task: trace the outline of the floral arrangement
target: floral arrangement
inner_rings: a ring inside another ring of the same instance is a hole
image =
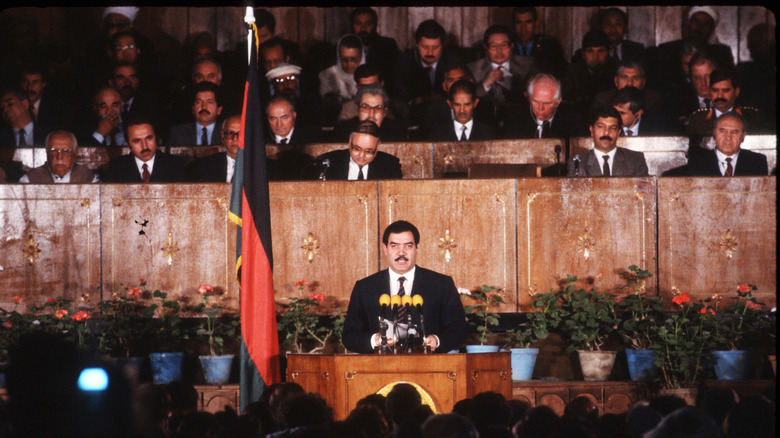
[[[310,353],[322,351],[325,347],[329,338],[334,332],[334,328],[329,328],[319,324],[319,316],[315,311],[326,298],[323,294],[315,293],[308,297],[304,296],[308,282],[304,279],[294,283],[301,297],[291,298],[287,309],[281,316],[278,323],[278,331],[283,335],[282,340],[283,344],[294,347],[296,352],[301,353],[306,352],[306,345],[313,343],[317,345],[309,350]]]
[[[737,286],[736,293],[730,305],[725,305],[725,300],[720,294],[715,294],[704,300],[705,305],[700,311],[704,317],[706,329],[710,331],[716,349],[725,350],[742,350],[747,349],[760,333],[769,328],[764,317],[764,305],[756,300],[751,293],[758,288],[751,284],[744,283]]]
[[[473,291],[464,288],[458,289],[462,299],[469,297],[476,303],[474,304],[465,306],[465,311],[469,324],[476,330],[479,335],[480,344],[483,345],[488,342],[488,337],[493,333],[490,328],[492,326],[498,326],[500,315],[490,310],[505,302],[501,296],[502,290],[496,287],[483,284],[481,288]]]
[[[551,321],[560,319],[557,315],[560,310],[557,296],[552,293],[529,293],[532,298],[532,306],[535,310],[526,314],[526,321],[522,323],[514,330],[509,333],[509,345],[521,348],[529,348],[534,343],[549,336],[550,322]]]
[[[627,283],[618,287],[619,290],[626,289],[633,289],[633,291],[618,302],[617,307],[621,320],[618,326],[618,332],[626,344],[636,350],[650,349],[655,342],[653,328],[663,323],[665,319],[663,300],[659,295],[648,295],[645,290],[646,281],[653,274],[634,265],[630,265]]]
[[[211,356],[217,355],[217,351],[222,355],[225,345],[225,340],[234,337],[239,323],[235,315],[228,321],[221,320],[225,307],[217,302],[211,302],[211,298],[219,296],[210,284],[201,284],[197,289],[201,299],[201,303],[191,309],[204,315],[206,319],[197,330],[195,334],[206,339],[209,348],[209,352]]]
[[[145,280],[141,278],[139,287],[125,287],[124,294],[114,293],[111,299],[101,301],[98,305],[99,315],[102,320],[102,332],[99,336],[98,350],[104,353],[116,357],[128,357],[139,354],[143,345],[147,343],[148,329],[148,321],[144,314],[147,305],[141,301],[144,297],[144,293],[140,288],[146,285]]]
[[[597,288],[593,288],[589,291],[582,288],[577,289],[575,284],[578,280],[576,276],[567,276],[561,288],[555,294],[558,300],[560,311],[553,315],[552,324],[569,340],[568,351],[585,350],[596,351],[600,350],[608,335],[617,328],[616,302],[613,295],[608,293],[599,293]],[[602,275],[598,275],[595,280],[600,280]]]

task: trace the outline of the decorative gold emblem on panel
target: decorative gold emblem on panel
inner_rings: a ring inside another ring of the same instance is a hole
[[[179,249],[176,243],[173,239],[172,233],[169,233],[165,245],[161,249],[163,252],[163,257],[165,257],[168,265],[171,265],[174,257],[176,256]]]
[[[447,264],[451,261],[452,254],[457,246],[454,241],[450,235],[450,230],[446,229],[444,237],[440,238],[438,246],[441,250],[440,253],[444,255],[444,259]]]
[[[413,162],[416,164],[420,165],[424,164],[424,161],[422,157],[416,155],[416,156],[413,157]]]
[[[90,199],[88,198],[82,198],[81,201],[81,206],[87,208],[89,208],[91,204]]]
[[[224,197],[217,197],[216,200],[219,206],[223,208],[227,208],[228,206],[228,202],[226,198]]]
[[[389,194],[388,197],[389,203],[392,204],[397,203],[398,201],[398,196],[394,194]]]
[[[494,196],[497,202],[499,202],[503,204],[505,203],[506,199],[504,195],[499,193],[495,193]]]
[[[358,202],[363,205],[367,205],[368,197],[367,195],[357,195]]]
[[[587,260],[592,252],[594,252],[595,243],[595,239],[589,234],[588,228],[585,228],[583,235],[577,237],[575,244],[578,252],[583,254],[583,257]]]
[[[720,244],[719,242],[720,251],[725,254],[728,259],[731,259],[733,254],[737,250],[738,246],[738,239],[732,233],[730,229],[727,229],[726,233],[720,237]]]
[[[315,254],[316,255],[318,251],[319,245],[319,241],[315,238],[311,231],[303,241],[305,243],[299,248],[303,249],[304,254],[310,264],[313,260]]]
[[[642,201],[644,200],[644,196],[643,193],[639,192],[640,191],[635,191],[634,193],[636,198],[640,201]]]
[[[115,207],[119,207],[122,205],[123,201],[123,199],[121,198],[113,198],[112,201],[112,206]]]
[[[39,258],[38,253],[40,253],[40,249],[38,247],[40,242],[35,242],[32,235],[29,235],[28,241],[24,245],[23,254],[24,252],[24,257],[30,266],[34,265],[37,258]]]
[[[679,193],[675,192],[671,192],[669,195],[669,199],[670,201],[674,201],[678,200],[679,196]]]
[[[450,164],[454,161],[455,157],[453,154],[446,154],[443,158],[445,164]]]
[[[538,193],[533,192],[529,192],[527,195],[528,203],[533,202],[538,195]]]

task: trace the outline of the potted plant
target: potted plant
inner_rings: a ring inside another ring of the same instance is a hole
[[[693,303],[688,293],[673,289],[672,305],[679,311],[669,313],[661,324],[651,327],[654,342],[651,347],[655,352],[655,364],[658,369],[662,392],[670,392],[682,397],[694,405],[696,386],[703,378],[703,365],[712,340],[704,325],[704,319],[701,312],[705,307],[699,302]]]
[[[321,325],[316,310],[326,298],[323,294],[315,293],[307,297],[303,296],[308,282],[304,278],[294,284],[301,296],[290,298],[288,308],[281,316],[278,323],[278,328],[284,345],[294,348],[296,353],[314,353],[321,352],[325,347],[334,329]]]
[[[577,276],[569,276],[563,282],[563,287],[556,292],[561,310],[556,317],[557,328],[569,343],[567,351],[577,351],[579,358],[583,376],[586,381],[599,381],[607,379],[613,367],[617,352],[602,350],[601,348],[609,334],[616,329],[617,322],[614,295],[607,293],[601,293],[595,288],[588,290],[576,287]],[[602,279],[600,274],[595,280]]]
[[[157,289],[151,292],[151,302],[143,311],[143,315],[146,319],[148,333],[152,334],[154,352],[149,354],[152,370],[154,383],[160,384],[182,379],[182,367],[186,342],[189,338],[189,334],[183,326],[180,314],[181,308],[179,301],[168,298],[168,294]],[[142,282],[141,287],[146,286],[146,282]],[[150,292],[144,290],[145,295]]]
[[[539,349],[530,347],[531,345],[549,336],[548,320],[557,318],[556,313],[560,311],[557,296],[551,292],[541,294],[532,294],[532,306],[535,310],[525,314],[525,321],[509,334],[509,341],[513,374],[512,380],[531,380],[536,359]]]
[[[212,385],[222,385],[228,382],[234,354],[224,354],[225,340],[234,337],[239,324],[234,315],[230,320],[222,319],[225,306],[220,304],[218,296],[210,284],[202,284],[197,288],[201,301],[193,310],[205,316],[205,320],[196,331],[196,335],[207,342],[209,354],[199,356],[206,382]],[[214,301],[210,299],[216,297]]]
[[[102,331],[99,337],[98,350],[126,365],[129,364],[139,368],[144,354],[143,348],[148,342],[148,321],[144,316],[145,304],[141,302],[143,293],[140,287],[131,288],[126,286],[124,294],[116,293],[110,299],[101,301],[98,305],[99,314],[102,321]],[[140,283],[144,283],[143,278]]]
[[[484,352],[494,352],[498,351],[498,345],[485,345],[488,341],[489,336],[493,334],[490,327],[497,327],[500,318],[499,314],[490,310],[505,302],[501,296],[502,290],[496,287],[483,284],[480,289],[472,291],[463,288],[459,290],[462,299],[470,300],[475,303],[465,306],[465,311],[469,324],[474,328],[478,335],[480,345],[467,345],[465,350],[469,353]]]
[[[715,294],[704,300],[705,306],[702,311],[706,329],[710,331],[714,346],[712,353],[716,376],[722,380],[745,380],[748,376],[752,355],[752,347],[756,347],[755,342],[759,334],[768,327],[764,326],[763,309],[764,305],[756,300],[751,293],[758,288],[751,284],[739,284],[730,304],[719,294]]]
[[[634,265],[629,266],[628,281],[625,285],[619,286],[618,289],[632,289],[632,293],[624,296],[617,304],[617,308],[619,316],[618,332],[628,348],[625,349],[630,378],[635,381],[647,380],[653,377],[656,371],[654,364],[654,352],[651,348],[655,341],[652,328],[664,322],[664,311],[662,298],[657,295],[647,295],[645,288],[646,281],[653,274]]]

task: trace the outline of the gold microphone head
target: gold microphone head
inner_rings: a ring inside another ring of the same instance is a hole
[[[401,297],[397,295],[393,295],[390,299],[390,301],[391,305],[396,306],[400,306],[401,304]]]
[[[423,302],[423,299],[421,295],[416,295],[412,296],[413,305],[416,306],[422,306]]]
[[[406,306],[411,306],[412,304],[412,297],[408,295],[404,295],[401,299],[403,305]]]
[[[390,305],[391,299],[389,295],[390,294],[382,294],[379,299],[379,303],[381,306],[385,306]]]

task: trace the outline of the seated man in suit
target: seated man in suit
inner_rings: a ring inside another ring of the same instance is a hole
[[[715,122],[721,115],[731,112],[739,113],[748,129],[754,134],[767,133],[762,114],[757,109],[747,106],[735,105],[740,94],[740,88],[737,82],[736,74],[733,69],[716,69],[709,74],[709,82],[710,96],[712,107],[700,109],[692,113],[689,118],[688,135],[695,136],[703,136],[710,135]]]
[[[663,96],[654,90],[646,87],[646,79],[645,70],[643,66],[640,62],[631,60],[623,60],[618,65],[616,73],[614,78],[615,88],[598,93],[594,97],[594,106],[601,105],[609,105],[618,91],[626,87],[631,86],[635,87],[643,93],[647,109],[655,111],[661,110],[663,102]]]
[[[184,162],[180,157],[157,151],[157,137],[152,122],[148,119],[139,115],[131,115],[124,120],[125,130],[125,137],[131,150],[130,154],[113,158],[108,162],[107,169],[101,179],[107,182],[124,183],[148,183],[185,182]]]
[[[619,62],[627,60],[640,61],[644,61],[644,57],[645,47],[640,43],[624,39],[628,28],[628,16],[624,10],[620,7],[610,7],[602,11],[599,17],[599,27],[610,38],[610,56]]]
[[[610,38],[598,28],[585,33],[582,40],[581,56],[572,56],[572,61],[562,80],[563,88],[563,98],[572,104],[584,117],[593,106],[594,96],[600,92],[610,90],[614,85],[614,78],[617,65],[614,59],[609,57]]]
[[[269,160],[269,178],[273,180],[292,180],[299,179],[302,172],[312,164],[312,157],[306,154],[304,150],[306,144],[319,142],[322,138],[322,131],[320,127],[306,122],[298,118],[294,103],[283,95],[272,97],[266,107],[266,145],[278,145],[278,151],[275,157]]]
[[[612,106],[620,113],[622,121],[622,127],[620,136],[652,136],[671,135],[671,131],[665,123],[654,113],[646,110],[644,95],[639,89],[632,86],[628,86],[619,90],[612,100]]]
[[[768,175],[767,157],[762,154],[742,149],[741,145],[745,138],[746,132],[743,118],[735,112],[728,112],[718,118],[712,133],[716,144],[716,148],[693,156],[689,160],[687,167],[687,173],[692,176],[764,176]]]
[[[349,148],[328,152],[317,157],[313,164],[304,174],[306,179],[362,180],[371,179],[402,179],[402,173],[400,161],[397,157],[378,150],[380,144],[379,127],[372,120],[366,120],[361,122],[355,131],[349,137]]]
[[[476,88],[473,82],[466,79],[453,83],[449,90],[449,96],[447,101],[452,111],[452,118],[447,122],[434,126],[429,139],[431,141],[445,141],[492,140],[496,137],[494,128],[486,124],[474,119],[474,111],[480,99],[476,97]]]
[[[115,63],[112,75],[108,81],[109,85],[119,92],[122,100],[122,108],[121,115],[124,120],[130,115],[139,115],[155,121],[155,128],[164,130],[167,124],[158,120],[162,120],[159,101],[155,94],[150,91],[147,85],[141,82],[135,66],[125,61]]]
[[[621,116],[615,108],[608,106],[600,106],[593,110],[590,117],[590,131],[594,144],[594,149],[571,158],[568,163],[568,176],[648,176],[648,169],[644,155],[644,153],[617,147],[617,141],[622,124]]]
[[[30,109],[30,104],[27,93],[20,88],[9,88],[0,92],[0,108],[5,125],[0,130],[0,147],[5,147],[12,148],[22,146],[36,146],[43,145],[45,137],[48,133],[48,128],[40,124],[34,122]]]
[[[394,38],[379,35],[377,31],[378,17],[376,11],[369,7],[364,6],[355,8],[351,11],[349,16],[352,30],[352,33],[356,34],[363,40],[366,51],[366,63],[373,66],[378,69],[382,77],[390,77],[392,72],[400,58],[401,53]]]
[[[121,98],[118,92],[113,88],[108,86],[104,86],[98,90],[95,96],[92,108],[92,113],[88,116],[84,116],[84,125],[78,132],[80,141],[82,145],[96,146],[126,146],[127,144],[124,138],[121,115]]]
[[[90,169],[75,163],[75,159],[78,145],[75,135],[66,131],[52,131],[46,138],[45,143],[46,147],[47,161],[44,165],[31,170],[20,178],[19,183],[26,183],[43,184],[50,183],[75,183],[79,184],[100,182],[98,176]]]
[[[350,351],[367,354],[374,352],[381,344],[383,336],[387,335],[387,345],[392,346],[397,342],[402,344],[405,340],[409,324],[400,321],[395,331],[394,321],[403,319],[406,315],[396,318],[385,313],[380,305],[380,296],[386,294],[392,296],[419,295],[422,299],[421,316],[417,307],[408,308],[411,325],[419,325],[422,316],[425,332],[420,334],[423,342],[431,351],[444,353],[460,347],[466,340],[469,331],[463,308],[453,278],[416,266],[416,255],[420,237],[419,232],[413,224],[405,221],[396,221],[385,228],[382,239],[384,255],[389,268],[356,282],[351,295],[344,325],[343,336],[344,346]],[[385,334],[380,331],[380,316],[387,327]]]
[[[203,146],[220,144],[220,137],[217,133],[217,119],[222,110],[220,90],[218,86],[208,81],[204,81],[195,85],[191,109],[195,121],[171,127],[168,144],[189,146],[196,145]]]
[[[362,121],[371,120],[379,127],[379,137],[388,142],[407,141],[407,128],[400,120],[392,119],[387,117],[388,106],[390,102],[390,98],[384,88],[378,83],[359,86],[355,99],[358,109],[358,116],[338,123],[333,131],[334,142],[346,142],[351,134]]]
[[[528,103],[518,106],[508,113],[504,125],[502,137],[507,139],[524,138],[562,138],[586,135],[585,124],[580,114],[572,109],[566,102],[562,102],[561,91],[561,82],[551,74],[541,73],[530,78],[527,85],[525,95]]]
[[[512,52],[521,56],[532,57],[539,71],[561,78],[565,72],[568,64],[564,56],[562,47],[559,41],[555,37],[535,32],[540,23],[538,10],[532,6],[513,7],[512,15],[516,41]]]
[[[238,147],[238,139],[241,128],[241,115],[234,115],[224,120],[222,124],[221,134],[222,144],[226,147],[226,152],[220,152],[194,160],[188,167],[189,180],[196,182],[231,182],[235,171],[235,166]]]

